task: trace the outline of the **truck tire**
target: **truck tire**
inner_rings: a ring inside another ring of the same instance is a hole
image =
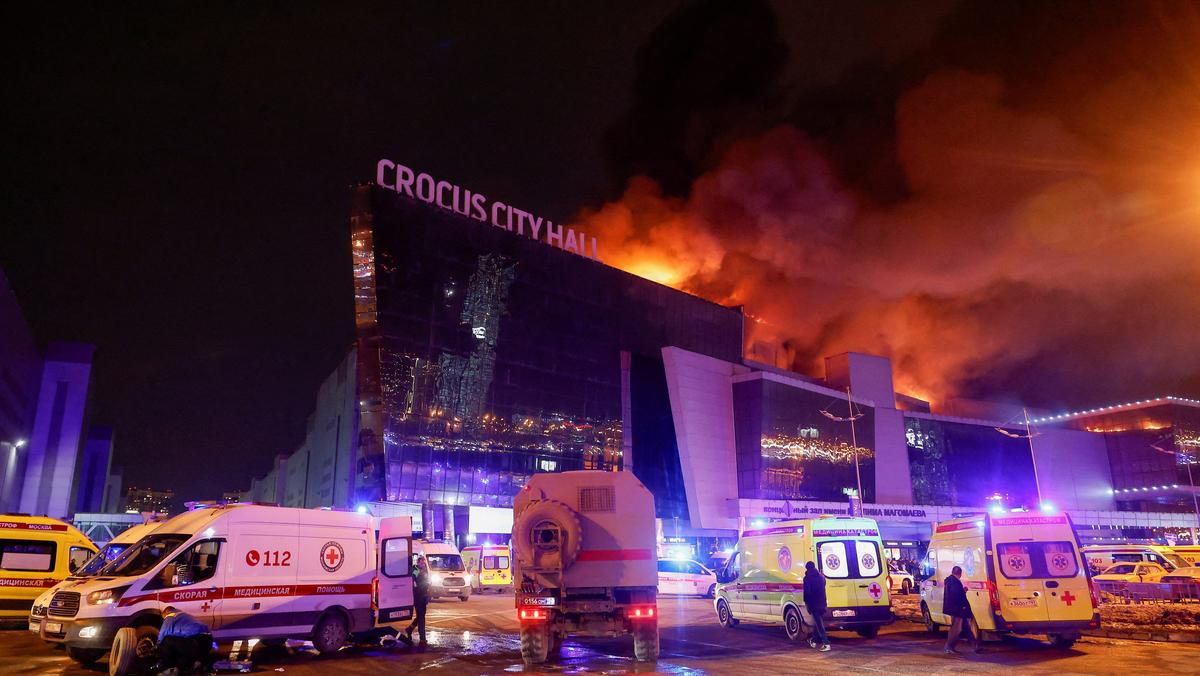
[[[926,603],[921,603],[921,610],[922,620],[928,633],[932,635],[936,635],[940,633],[940,625],[933,621],[931,614]]]
[[[784,618],[785,631],[788,639],[794,642],[800,642],[805,636],[803,620],[798,610],[795,606],[789,606],[785,609]]]
[[[314,628],[312,638],[312,642],[318,653],[323,655],[335,653],[346,645],[348,633],[346,621],[340,613],[334,612],[328,612],[320,618]]]
[[[93,664],[101,658],[106,651],[102,649],[94,649],[76,648],[68,646],[66,650],[69,657],[81,665],[86,666]]]
[[[552,633],[552,638],[549,650],[549,656],[556,657],[560,656],[563,643],[565,637],[563,633],[559,632]]]
[[[1048,637],[1052,646],[1057,649],[1062,649],[1064,650],[1072,648],[1075,643],[1079,638],[1079,634],[1050,634]]]
[[[556,525],[561,532],[563,541],[559,553],[562,567],[566,569],[572,564],[581,548],[582,540],[582,528],[577,513],[564,503],[554,500],[542,500],[533,503],[521,512],[514,523],[512,534],[513,543],[534,543],[533,533],[536,527],[545,522],[550,522]],[[530,568],[536,567],[534,557],[537,546],[512,546],[512,552],[522,566]]]
[[[520,648],[523,661],[527,664],[541,664],[545,662],[549,653],[550,637],[549,626],[545,623],[523,625],[520,629]]]
[[[861,637],[869,639],[875,639],[879,632],[880,627],[877,625],[871,625],[869,626],[860,627],[855,631]]]
[[[633,628],[634,656],[637,661],[654,661],[658,659],[660,648],[659,634],[656,620],[640,621],[635,623]]]
[[[114,636],[109,659],[109,676],[123,676],[142,670],[153,658],[157,640],[158,630],[152,626],[140,626],[119,628]]]

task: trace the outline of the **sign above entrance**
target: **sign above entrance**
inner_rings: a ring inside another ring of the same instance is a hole
[[[490,200],[483,194],[471,191],[444,180],[439,180],[426,173],[420,172],[387,159],[380,159],[377,163],[375,183],[382,187],[441,208],[491,225],[589,259],[598,260],[597,240],[583,232],[551,221],[498,200]]]

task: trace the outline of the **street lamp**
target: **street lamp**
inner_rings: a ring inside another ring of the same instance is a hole
[[[856,413],[854,403],[852,399],[851,388],[847,385],[846,390],[848,409],[848,417],[839,417],[834,415],[827,410],[828,406],[820,411],[821,414],[832,420],[840,422],[849,422],[851,434],[857,485],[857,495],[859,502],[859,507],[861,511],[862,502],[865,498],[862,487],[858,448],[857,445],[855,427],[855,421],[865,415],[860,410]]]
[[[1039,478],[1036,463],[1036,458],[1034,450],[1033,438],[1041,433],[1032,430],[1031,423],[1027,409],[1023,407],[1023,413],[1025,434],[1014,433],[1000,427],[995,427],[994,429],[1007,437],[1021,439],[1027,439],[1033,468],[1033,475],[1035,482],[1035,488],[1037,495],[1037,500],[1038,508],[1042,511],[1052,511],[1053,507],[1050,503],[1043,501]]]

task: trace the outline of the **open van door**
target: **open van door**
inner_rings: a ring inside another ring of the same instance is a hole
[[[376,592],[377,624],[382,625],[409,620],[413,615],[412,540],[412,517],[392,517],[379,520],[379,549]]]

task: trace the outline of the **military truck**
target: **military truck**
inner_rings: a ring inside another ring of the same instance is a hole
[[[514,499],[514,523],[511,544],[514,562],[515,601],[519,620],[522,657],[527,664],[543,663],[551,653],[557,655],[566,636],[632,636],[637,660],[655,660],[659,652],[655,513],[652,495],[631,472],[575,471],[534,475]]]

